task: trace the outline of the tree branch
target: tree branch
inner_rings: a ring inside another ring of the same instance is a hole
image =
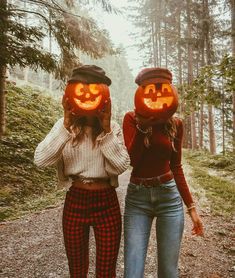
[[[52,26],[51,25],[49,21],[46,17],[39,13],[34,11],[32,11],[21,9],[11,9],[11,11],[18,11],[22,12],[35,14],[41,17],[45,20],[48,25],[48,26]]]

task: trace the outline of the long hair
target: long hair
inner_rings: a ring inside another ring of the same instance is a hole
[[[177,150],[175,148],[174,142],[177,138],[177,122],[176,118],[172,117],[166,121],[163,125],[163,133],[167,136],[171,143],[173,151],[177,152]],[[146,134],[145,135],[144,139],[144,143],[146,147],[149,147],[151,144],[152,128],[150,128],[150,131]]]
[[[71,126],[71,130],[72,130],[74,137],[73,135],[72,145],[74,146],[78,145],[84,138],[85,134],[84,126],[85,128],[86,122],[87,122],[86,117],[75,118],[73,125]],[[101,126],[98,118],[95,118],[95,121],[93,126],[92,127],[92,136],[93,148],[95,145],[96,139],[98,136],[103,130]]]
[[[173,150],[176,152],[175,146],[174,145],[174,141],[176,138],[177,130],[176,119],[173,117],[171,117],[164,125],[164,134],[167,135],[167,136],[171,142]]]

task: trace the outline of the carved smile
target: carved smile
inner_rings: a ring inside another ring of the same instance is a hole
[[[77,106],[79,106],[81,109],[86,110],[93,110],[97,108],[101,101],[102,97],[102,95],[99,95],[99,96],[95,98],[95,99],[91,101],[92,100],[87,100],[82,102],[82,101],[78,99],[74,99],[75,102]]]
[[[173,97],[160,97],[159,99],[158,97],[156,101],[154,101],[149,98],[144,98],[143,103],[144,101],[144,103],[149,109],[156,110],[160,110],[165,109],[171,106],[173,102]]]

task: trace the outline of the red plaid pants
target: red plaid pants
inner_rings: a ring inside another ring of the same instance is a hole
[[[96,243],[96,277],[103,278],[112,278],[116,277],[116,265],[120,243],[121,233],[121,219],[120,208],[115,188],[111,187],[107,189],[95,190],[89,190],[78,188],[72,186],[67,193],[63,213],[63,230],[65,247],[69,265],[70,277],[75,278],[81,277],[85,278],[87,277],[89,262],[89,231],[91,226],[93,226]]]

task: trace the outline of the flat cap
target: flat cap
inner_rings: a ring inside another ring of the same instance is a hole
[[[142,85],[144,86],[148,84],[161,83],[172,83],[172,74],[168,69],[164,68],[160,68],[156,67],[158,68],[146,68],[140,71],[135,80],[135,83],[139,84],[137,85]]]
[[[92,83],[101,83],[105,84],[109,86],[111,84],[111,80],[105,75],[105,71],[102,68],[95,65],[84,65],[73,69],[72,75],[69,79],[68,81],[69,83],[80,82],[89,84]]]

